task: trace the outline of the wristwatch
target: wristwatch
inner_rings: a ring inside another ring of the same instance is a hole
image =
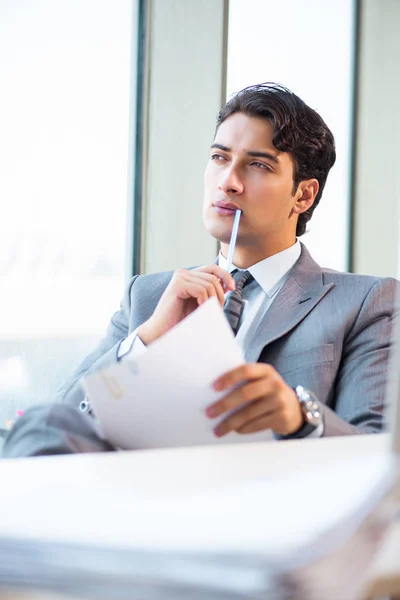
[[[303,386],[299,385],[294,390],[300,404],[304,420],[304,424],[298,430],[291,434],[286,436],[284,435],[278,437],[285,439],[295,439],[307,437],[315,431],[319,427],[323,427],[323,413],[321,405],[318,399],[314,393],[304,388]]]

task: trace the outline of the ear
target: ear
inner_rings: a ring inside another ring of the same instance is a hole
[[[296,199],[295,203],[293,207],[293,213],[299,215],[303,213],[309,209],[313,205],[315,198],[318,193],[319,189],[319,183],[317,179],[313,179],[301,181],[299,185],[295,195]]]

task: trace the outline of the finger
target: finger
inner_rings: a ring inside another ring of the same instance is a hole
[[[234,290],[236,286],[235,282],[232,276],[226,271],[217,265],[213,264],[212,265],[208,265],[200,267],[196,269],[193,269],[193,272],[203,272],[212,274],[216,276],[221,280],[221,284],[225,284],[227,289]]]
[[[193,278],[197,280],[199,279],[207,282],[213,285],[216,292],[217,297],[222,307],[225,302],[225,297],[224,290],[222,286],[220,281],[217,276],[207,273],[201,272],[197,272],[194,274],[193,272]]]
[[[206,415],[211,418],[215,418],[227,412],[237,409],[242,406],[249,403],[262,398],[271,403],[272,401],[274,389],[269,380],[264,378],[254,382],[248,383],[233,391],[229,394],[215,403],[206,408]]]
[[[214,391],[221,391],[225,389],[228,389],[244,381],[254,380],[263,377],[273,377],[278,374],[272,366],[264,363],[246,363],[228,372],[216,380],[213,385]]]
[[[213,286],[208,286],[201,283],[194,282],[191,280],[187,280],[182,288],[178,290],[177,295],[182,300],[187,300],[191,298],[196,299],[200,305],[213,296],[217,296],[215,290]]]
[[[189,273],[180,281],[183,281],[185,286],[191,285],[203,287],[207,293],[207,298],[216,297],[220,301],[218,293],[213,281],[207,280],[209,279],[199,277],[198,275],[194,276]],[[222,294],[223,293],[222,289],[219,283]]]
[[[239,434],[247,434],[254,433],[266,430],[274,430],[274,413],[270,414],[267,414],[255,419],[253,421],[247,422],[242,428],[235,430]]]
[[[238,432],[245,428],[251,423],[264,417],[272,415],[274,411],[274,407],[265,402],[264,399],[252,403],[241,410],[230,416],[219,424],[214,430],[215,436],[220,437],[232,431],[236,431]]]

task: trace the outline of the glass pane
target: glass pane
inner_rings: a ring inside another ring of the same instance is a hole
[[[351,116],[353,79],[354,0],[282,0],[278,2],[271,0],[230,0],[227,91],[229,95],[248,85],[268,81],[276,81],[288,87],[313,108],[319,112],[335,136],[337,148],[337,161],[330,174],[321,201],[310,222],[310,232],[301,238],[318,262],[325,266],[345,271],[348,265],[349,235],[349,199]]]
[[[28,404],[46,400],[79,360],[101,337],[112,313],[118,308],[124,285],[126,243],[127,181],[131,61],[132,0],[71,0],[64,2],[49,0],[1,0],[0,7],[0,195],[4,216],[0,221],[0,275],[1,297],[0,326],[0,428]]]

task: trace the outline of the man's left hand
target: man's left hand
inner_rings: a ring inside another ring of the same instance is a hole
[[[243,365],[227,373],[214,382],[213,388],[218,391],[228,390],[234,386],[243,383],[242,385],[206,409],[206,415],[210,418],[215,418],[223,415],[228,412],[236,411],[227,417],[214,429],[214,433],[219,437],[233,431],[242,434],[253,433],[270,429],[280,435],[289,435],[300,429],[303,424],[303,417],[300,405],[294,390],[288,386],[275,369],[270,365],[262,363],[252,363]]]

